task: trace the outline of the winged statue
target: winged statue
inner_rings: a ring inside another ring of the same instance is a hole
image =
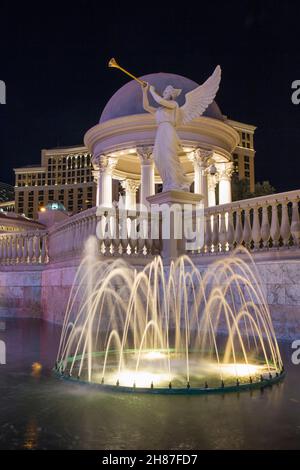
[[[155,115],[157,126],[153,155],[155,164],[163,182],[163,191],[176,190],[181,190],[188,191],[191,183],[188,177],[185,175],[178,156],[181,148],[180,140],[175,127],[188,123],[194,119],[201,116],[209,105],[213,102],[219,87],[221,78],[221,67],[218,65],[211,76],[201,85],[189,92],[185,96],[185,103],[181,108],[175,100],[183,90],[174,88],[172,85],[168,85],[163,92],[162,97],[157,93],[154,87],[146,82],[142,82],[143,102],[143,106],[146,111]],[[159,106],[158,107],[150,106],[148,98],[148,91]]]

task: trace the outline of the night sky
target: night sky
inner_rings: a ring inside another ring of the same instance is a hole
[[[300,2],[268,0],[252,1],[200,1],[171,2],[140,2],[133,7],[133,2],[105,2],[97,1],[61,2],[39,2],[39,6],[30,2],[0,1],[0,79],[7,83],[7,105],[0,105],[0,181],[14,183],[13,167],[39,163],[41,148],[82,144],[84,133],[98,122],[102,109],[113,93],[129,80],[118,70],[107,68],[107,62],[113,56],[126,68],[139,75],[163,71],[183,75],[201,84],[210,74],[219,63],[223,70],[221,86],[216,99],[223,113],[231,118],[258,126],[255,142],[256,152],[256,181],[269,179],[278,191],[299,189],[300,127],[300,106],[291,104],[292,82],[300,78]]]

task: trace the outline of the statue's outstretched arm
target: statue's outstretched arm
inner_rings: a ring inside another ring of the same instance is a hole
[[[150,86],[150,92],[156,102],[162,106],[164,106],[171,109],[175,108],[177,105],[178,104],[174,101],[168,100],[163,99],[159,94],[157,94],[153,86]]]
[[[143,106],[144,110],[152,114],[155,114],[156,110],[156,108],[150,105],[149,102],[147,92],[148,94],[149,85],[145,86],[147,87],[142,86],[143,98]]]

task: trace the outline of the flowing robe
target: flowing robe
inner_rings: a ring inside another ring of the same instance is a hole
[[[176,190],[181,190],[188,191],[191,183],[189,179],[185,175],[180,162],[178,154],[181,148],[180,144],[180,140],[175,129],[178,118],[179,106],[177,102],[173,100],[166,100],[160,97],[154,90],[150,90],[153,97],[160,106],[156,111],[155,114],[156,121],[158,125],[153,152],[153,156],[155,164],[163,182],[163,191]]]

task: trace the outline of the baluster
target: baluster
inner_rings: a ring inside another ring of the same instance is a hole
[[[219,243],[220,251],[226,251],[227,238],[227,234],[225,217],[225,213],[226,212],[222,211],[220,217],[220,226],[219,239]]]
[[[47,237],[48,236],[44,235],[42,237],[41,255],[41,263],[45,263],[47,260],[47,250],[46,241]]]
[[[17,239],[17,251],[18,263],[21,263],[23,259],[23,238],[21,234]]]
[[[137,213],[137,222],[139,225],[139,230],[137,233],[137,252],[140,256],[144,256],[144,251],[146,235],[145,216],[143,216],[142,212],[138,212],[140,213]]]
[[[32,263],[34,251],[33,250],[33,234],[31,233],[29,234],[28,247],[28,262],[31,263]]]
[[[240,245],[242,243],[243,239],[243,231],[241,219],[241,210],[239,207],[236,211],[236,223],[234,239],[236,245]]]
[[[233,247],[233,245],[235,237],[233,219],[233,213],[231,210],[228,214],[228,221],[227,236],[227,240],[228,250],[231,250]]]
[[[28,261],[28,235],[27,233],[23,239],[23,257],[22,261],[25,263],[29,262]]]
[[[131,221],[130,226],[129,247],[130,246],[131,255],[135,254],[136,246],[137,248],[137,222],[135,218],[131,218],[130,221]]]
[[[112,216],[113,228],[112,236],[113,254],[115,256],[119,256],[120,240],[119,230],[119,226],[118,213],[115,213],[113,217]]]
[[[3,242],[3,261],[5,265],[7,263],[8,249],[7,241],[7,237],[4,237]]]
[[[268,203],[265,203],[265,204],[262,209],[262,218],[261,231],[261,235],[264,248],[269,247],[270,233],[270,227],[268,213]]]
[[[38,263],[40,262],[40,236],[37,232],[34,238],[34,254],[35,262]]]
[[[272,238],[272,241],[273,247],[277,247],[279,243],[280,231],[278,212],[277,201],[273,203],[272,204],[272,208],[271,223],[270,234]]]
[[[11,237],[12,254],[12,264],[15,264],[17,260],[17,251],[16,242],[16,238],[13,234]]]
[[[98,241],[99,247],[99,251],[101,255],[103,252],[103,245],[104,235],[105,223],[104,216],[100,215],[101,216],[95,216],[95,233]]]
[[[152,253],[153,247],[153,243],[151,231],[151,213],[149,217],[147,213],[145,220],[145,235],[146,233],[145,240],[145,244],[147,252],[147,255],[149,255]]]
[[[244,219],[243,236],[243,240],[245,244],[246,248],[250,249],[251,245],[251,235],[250,216],[250,210],[249,208],[245,208],[244,211]]]
[[[254,243],[254,247],[257,251],[260,247],[261,235],[261,231],[259,217],[259,207],[256,205],[253,209],[253,216],[252,235],[252,239]]]
[[[299,210],[299,204],[298,206],[299,199],[297,199],[292,201],[292,214],[291,231],[294,243],[294,245],[299,246],[300,242],[300,229]]]
[[[111,229],[109,216],[107,216],[106,219],[105,229],[104,236],[104,245],[105,255],[108,256],[112,253],[110,253],[111,245]]]
[[[212,240],[212,251],[217,252],[219,247],[219,214],[216,214],[216,212],[213,216],[213,221]]]
[[[289,246],[290,235],[291,235],[290,225],[288,213],[288,202],[286,201],[281,203],[282,214],[281,221],[280,234],[284,246]]]
[[[10,235],[7,240],[8,242],[7,258],[8,264],[11,264],[12,258],[12,238]]]
[[[211,217],[208,213],[208,215],[206,215],[205,228],[204,242],[205,246],[205,252],[206,252],[210,253],[212,250],[212,232]]]

